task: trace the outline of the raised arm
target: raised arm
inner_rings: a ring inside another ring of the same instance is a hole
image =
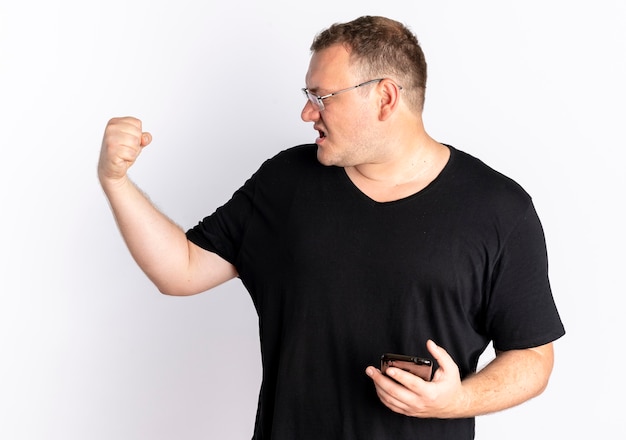
[[[128,177],[127,172],[142,151],[152,140],[152,135],[142,131],[142,122],[134,117],[112,118],[108,123],[104,133],[98,167],[98,176],[120,231],[131,254],[139,266],[162,293],[172,295],[192,295],[209,289],[237,276],[236,268],[216,254],[206,251],[188,241],[183,230],[155,207],[148,198]]]

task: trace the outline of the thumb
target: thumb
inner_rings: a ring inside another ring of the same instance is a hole
[[[447,371],[450,372],[456,370],[458,371],[458,367],[453,359],[444,348],[440,347],[432,340],[427,340],[427,348],[439,365],[439,367],[435,373],[435,376],[440,376]]]
[[[150,144],[152,140],[152,135],[148,132],[143,132],[141,136],[141,146],[144,147]]]

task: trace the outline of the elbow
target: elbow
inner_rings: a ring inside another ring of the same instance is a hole
[[[165,296],[185,296],[178,291],[167,286],[160,286],[158,285],[156,286],[159,292],[160,293]]]
[[[169,296],[191,296],[196,294],[200,292],[197,292],[188,290],[180,288],[169,286],[157,286],[158,290],[162,295]]]
[[[189,296],[197,294],[199,292],[192,289],[189,283],[179,282],[178,283],[169,281],[170,282],[158,282],[153,280],[153,282],[156,287],[161,294],[167,296]]]
[[[546,377],[540,378],[536,381],[534,389],[531,392],[529,398],[534,398],[539,396],[544,393],[544,392],[547,388],[549,381],[549,373]]]
[[[196,294],[198,292],[188,292],[181,290],[166,288],[158,288],[159,292],[163,295],[168,296],[191,296]]]
[[[536,366],[535,371],[535,379],[532,384],[534,384],[531,397],[536,397],[542,394],[547,389],[554,365],[554,354],[552,344],[546,344],[546,345],[530,350],[533,351],[535,356],[533,362]]]
[[[551,375],[552,369],[552,363],[550,363],[550,365],[545,366],[545,369],[542,376],[538,379],[537,384],[535,395],[535,397],[540,395],[547,389]]]

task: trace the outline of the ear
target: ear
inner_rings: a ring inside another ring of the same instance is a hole
[[[378,84],[380,100],[380,110],[379,117],[381,121],[388,119],[398,108],[400,100],[401,87],[393,81],[389,79],[384,79]]]

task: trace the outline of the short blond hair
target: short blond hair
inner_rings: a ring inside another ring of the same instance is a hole
[[[427,66],[424,54],[416,37],[407,26],[397,21],[385,17],[375,16],[362,16],[352,21],[344,23],[336,23],[316,35],[310,48],[311,52],[317,52],[337,44],[342,44],[348,51],[357,71],[363,74],[363,81],[380,77],[391,78],[402,86],[410,107],[419,112],[423,111],[427,74]]]

